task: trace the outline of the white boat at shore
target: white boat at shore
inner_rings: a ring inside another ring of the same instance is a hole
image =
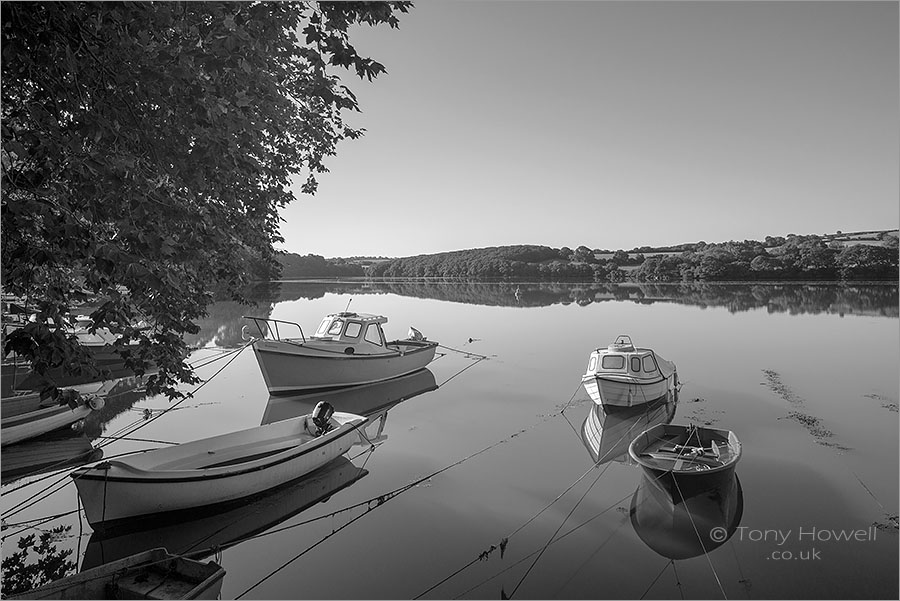
[[[417,330],[411,327],[408,339],[387,341],[382,328],[387,321],[385,316],[348,312],[327,314],[314,334],[306,337],[297,323],[257,317],[244,317],[255,322],[260,337],[253,340],[253,348],[264,379],[270,394],[285,394],[298,391],[351,386],[382,381],[412,373],[428,365],[434,358],[438,343],[426,340]],[[279,330],[290,327],[297,328],[300,338],[282,337]]]
[[[271,424],[225,434],[79,468],[71,473],[82,501],[88,521],[95,529],[140,516],[222,503],[249,496],[297,479],[347,452],[358,438],[358,429],[368,420],[364,417],[340,412],[325,415],[322,419],[315,413]]]
[[[104,401],[102,397],[95,395],[82,396],[75,391],[62,391],[61,396],[55,399],[42,399],[37,392],[3,398],[0,402],[0,410],[2,414],[0,421],[0,447],[34,438],[43,434],[69,426],[88,416],[92,411],[102,409]]]
[[[651,349],[635,347],[628,335],[619,335],[614,343],[605,348],[598,348],[591,353],[588,366],[582,380],[585,389],[594,402],[605,406],[630,407],[650,402],[676,390],[678,386],[678,378],[675,364],[662,358]]]

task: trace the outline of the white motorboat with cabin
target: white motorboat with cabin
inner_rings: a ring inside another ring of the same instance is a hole
[[[598,348],[591,353],[586,373],[581,377],[584,388],[595,403],[615,407],[630,407],[650,402],[676,390],[678,386],[678,378],[675,364],[662,358],[653,349],[636,347],[628,335],[619,335],[614,343],[605,348]]]
[[[417,329],[411,328],[408,337],[402,340],[387,341],[383,331],[387,318],[383,316],[345,311],[326,315],[314,334],[306,337],[297,323],[257,317],[246,317],[254,322],[261,337],[253,340],[253,348],[264,379],[270,394],[284,394],[297,391],[351,386],[382,381],[408,374],[423,368],[433,360],[438,343],[426,340]],[[282,337],[279,330],[294,327],[300,332],[300,338]]]

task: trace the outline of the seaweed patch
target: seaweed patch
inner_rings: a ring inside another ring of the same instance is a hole
[[[779,374],[773,370],[764,369],[762,370],[766,377],[766,382],[760,383],[774,393],[780,396],[786,401],[795,406],[803,406],[803,399],[797,395],[787,386],[782,382]]]

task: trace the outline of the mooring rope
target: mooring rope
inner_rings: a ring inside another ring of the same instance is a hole
[[[253,343],[249,342],[232,354],[230,359],[209,378],[205,380],[192,391],[169,407],[148,419],[137,420],[118,430],[114,436],[105,437],[109,441],[99,444],[96,448],[101,449],[114,443],[118,440],[124,439],[133,433],[166,414],[188,399],[219,374],[244,350]],[[4,515],[4,520],[36,504],[64,487],[65,483],[54,490],[50,489],[67,479],[68,473],[56,481],[9,509]],[[31,485],[38,481],[33,481],[15,489],[17,490]],[[3,495],[15,491],[3,491]],[[45,491],[50,491],[47,495],[41,496]],[[11,535],[5,535],[1,540]]]
[[[695,522],[689,509],[686,503],[684,505],[684,509],[689,518],[689,520],[700,544],[702,550],[724,599],[728,598],[722,585],[718,575],[711,561],[708,550],[706,548]],[[672,477],[674,483],[680,497],[684,500],[685,498],[679,486],[677,478]]]

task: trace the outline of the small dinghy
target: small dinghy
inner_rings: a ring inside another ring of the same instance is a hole
[[[79,468],[71,473],[82,501],[88,521],[96,529],[114,526],[116,522],[140,516],[222,503],[249,496],[290,482],[320,467],[348,451],[358,439],[358,429],[369,420],[362,416],[334,411],[330,405],[322,402],[310,414],[266,425],[230,433]]]
[[[285,394],[298,391],[352,386],[382,381],[412,373],[428,365],[434,358],[438,343],[426,340],[418,330],[410,327],[407,339],[388,341],[382,329],[387,320],[384,316],[350,312],[327,314],[315,333],[307,338],[297,323],[257,317],[244,317],[254,322],[261,337],[253,339],[253,348],[262,374],[270,394]],[[280,329],[297,328],[301,337],[282,337]]]
[[[731,431],[688,425],[659,424],[645,431],[634,439],[629,446],[628,453],[642,468],[652,482],[660,486],[675,498],[687,498],[701,491],[721,486],[733,478],[735,467],[742,453],[741,443],[736,435]]]
[[[678,378],[675,364],[662,358],[651,349],[635,347],[628,335],[619,335],[612,344],[605,348],[599,348],[591,353],[586,373],[581,377],[585,389],[593,401],[606,407],[631,407],[650,402],[676,390],[678,386]]]
[[[0,402],[2,406],[2,429],[0,429],[0,447],[34,438],[46,433],[70,426],[88,416],[92,411],[102,409],[104,402],[102,397],[95,395],[82,395],[75,390],[67,389],[61,391],[57,397],[42,399],[40,394],[36,392],[2,398]]]
[[[204,563],[170,554],[163,548],[158,548],[109,563],[58,580],[24,593],[7,597],[13,599],[218,599],[225,571],[220,565],[213,562]]]

